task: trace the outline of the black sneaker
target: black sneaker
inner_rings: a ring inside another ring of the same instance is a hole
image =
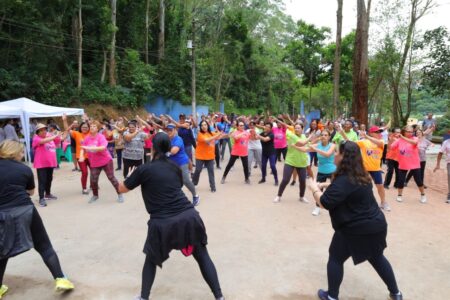
[[[327,291],[325,291],[321,289],[318,290],[318,295],[319,299],[324,300],[329,300],[328,296],[329,296]],[[338,300],[338,298],[335,299]]]
[[[193,199],[193,205],[196,206],[198,205],[200,201],[200,197],[197,195],[198,196],[194,196]]]
[[[216,192],[216,188],[211,188],[211,192],[214,193]]]
[[[274,185],[276,186],[280,185],[279,184],[278,180],[276,180]]]
[[[391,300],[403,300],[403,298],[401,292],[398,293],[400,294],[394,294],[390,293],[390,296],[389,294]]]
[[[47,205],[46,201],[43,197],[42,199],[39,199],[39,206],[44,207],[48,206]]]
[[[251,184],[249,179],[246,179],[245,182],[245,184],[249,184],[250,185]]]
[[[389,186],[387,185],[383,185],[384,187],[384,189],[389,189]]]
[[[293,186],[296,184],[296,181],[292,181],[290,185]]]
[[[261,179],[258,183],[259,184],[265,183],[266,182],[265,179]]]

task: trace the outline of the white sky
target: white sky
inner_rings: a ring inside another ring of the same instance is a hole
[[[296,21],[300,19],[320,27],[324,26],[332,28],[332,39],[335,37],[337,1],[335,0],[283,0],[286,7],[286,13],[292,16],[292,18]],[[418,21],[418,29],[425,30],[433,29],[440,26],[446,26],[450,31],[450,0],[435,0],[435,2],[438,6],[430,13]],[[356,28],[356,0],[345,0],[343,6],[343,36],[349,33],[352,29]],[[374,10],[374,7],[378,1],[372,0],[372,5],[371,14]],[[407,0],[403,1],[407,4]]]

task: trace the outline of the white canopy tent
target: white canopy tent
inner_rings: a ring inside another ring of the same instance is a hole
[[[80,108],[70,108],[51,106],[36,102],[27,98],[20,98],[18,99],[0,102],[0,119],[11,118],[20,118],[23,130],[28,157],[30,157],[30,152],[31,148],[30,141],[30,118],[60,117],[65,113],[67,115],[84,115],[84,110]]]

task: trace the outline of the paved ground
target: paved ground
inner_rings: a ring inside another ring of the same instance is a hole
[[[211,194],[207,185],[207,172],[203,171],[199,187],[201,203],[198,208],[207,228],[210,254],[217,267],[225,299],[309,300],[316,299],[317,288],[326,288],[326,267],[328,246],[333,232],[327,211],[316,217],[311,216],[313,205],[298,202],[298,187],[287,187],[281,203],[271,203],[277,190],[271,177],[265,185],[257,185],[261,172],[253,169],[251,186],[243,184],[242,165],[238,161],[225,186],[219,183],[222,171],[216,171],[217,193]],[[87,204],[88,197],[80,195],[79,173],[69,171],[72,166],[66,163],[55,175],[54,192],[60,200],[50,202],[47,208],[38,208],[66,273],[76,283],[76,291],[63,297],[54,293],[50,274],[34,249],[9,261],[4,282],[11,288],[4,300],[31,299],[35,300],[62,299],[78,300],[131,299],[139,293],[141,268],[144,260],[142,249],[146,233],[147,215],[138,189],[127,194],[125,204],[117,203],[112,189],[104,174],[100,177],[100,200],[94,204]],[[387,256],[394,268],[400,288],[407,299],[443,299],[450,289],[450,266],[449,251],[450,205],[444,203],[446,190],[446,174],[441,171],[433,174],[427,173],[429,204],[419,204],[419,192],[412,185],[404,190],[404,203],[395,203],[395,190],[388,190],[387,195],[393,209],[387,216],[389,226]],[[202,277],[194,260],[183,256],[178,252],[172,252],[171,257],[158,272],[152,293],[152,299],[214,299]],[[349,260],[345,266],[345,275],[339,299],[387,299],[387,293],[385,286],[368,263],[355,266]],[[310,191],[305,195],[312,200]]]

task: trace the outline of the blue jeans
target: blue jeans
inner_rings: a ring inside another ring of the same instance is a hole
[[[268,160],[270,163],[270,167],[272,171],[275,181],[278,182],[278,179],[276,165],[276,153],[274,153],[268,156],[263,154],[262,155],[262,164],[261,168],[262,172],[262,179],[265,180],[266,176],[266,171],[267,164]]]

